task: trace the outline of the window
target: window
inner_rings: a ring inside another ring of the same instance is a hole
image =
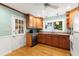
[[[45,29],[50,29],[52,26],[52,22],[49,22],[45,24]]]
[[[56,30],[62,30],[63,29],[62,26],[62,21],[57,21],[53,23],[55,31]]]
[[[24,22],[25,21],[21,20],[16,19],[15,22],[15,28],[16,34],[20,34],[24,33]]]

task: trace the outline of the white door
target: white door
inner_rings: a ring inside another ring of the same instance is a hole
[[[23,46],[24,46],[25,42],[25,19],[21,17],[13,15],[12,16],[12,22],[11,20],[12,28],[12,50],[14,50]]]

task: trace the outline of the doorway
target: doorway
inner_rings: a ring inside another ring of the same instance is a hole
[[[21,47],[25,45],[25,32],[26,28],[25,23],[25,19],[21,17],[14,15],[12,15],[11,22],[12,31],[11,29],[12,37],[12,50],[14,50]]]

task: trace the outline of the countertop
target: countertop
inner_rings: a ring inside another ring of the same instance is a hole
[[[37,34],[50,34],[61,35],[71,35],[69,33],[61,32],[40,32]]]

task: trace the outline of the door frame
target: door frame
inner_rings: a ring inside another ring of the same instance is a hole
[[[22,45],[17,42],[18,44],[16,48],[16,44],[15,46],[14,43],[16,41],[20,40],[19,39],[18,37],[18,40],[17,39],[16,37],[18,36],[22,36],[23,38],[23,35],[25,40],[25,33],[26,29],[25,20],[23,17],[12,14],[11,17],[11,31],[12,41],[12,45],[11,43],[12,47],[11,46],[12,50],[14,50],[21,47],[25,45],[25,41],[23,45],[22,43]],[[24,33],[22,34],[16,34],[15,31],[15,20],[17,19],[25,21],[24,22]],[[13,41],[14,41],[14,42],[13,42]]]

